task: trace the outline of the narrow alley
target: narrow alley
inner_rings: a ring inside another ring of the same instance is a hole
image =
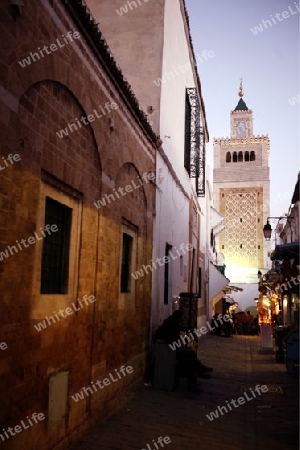
[[[212,379],[208,380],[201,380],[202,393],[188,393],[184,378],[175,392],[165,392],[141,387],[118,413],[93,428],[72,450],[104,450],[151,449],[162,448],[157,441],[159,437],[169,437],[172,442],[164,446],[173,450],[187,449],[192,450],[260,450],[264,448],[270,448],[274,450],[298,450],[298,379],[289,377],[284,364],[277,364],[273,354],[259,354],[259,336],[235,336],[229,339],[213,336],[201,340],[199,357],[203,363],[214,367]],[[240,397],[245,397],[245,403],[229,410],[228,403]],[[207,417],[219,407],[227,406],[227,414],[224,407],[218,417],[211,420]],[[254,388],[258,385],[267,385],[268,391],[258,395]]]

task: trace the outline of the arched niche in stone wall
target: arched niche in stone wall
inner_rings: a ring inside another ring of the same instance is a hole
[[[96,140],[91,125],[80,119],[87,116],[79,102],[70,90],[60,83],[49,80],[45,80],[35,83],[20,97],[20,139],[24,141],[25,148],[24,163],[38,174],[42,169],[84,195],[84,201],[92,206],[93,202],[99,199],[101,195],[101,163]]]

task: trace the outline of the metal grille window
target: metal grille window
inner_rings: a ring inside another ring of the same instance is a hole
[[[164,268],[164,304],[167,305],[169,304],[170,290],[171,271],[170,258],[170,253],[172,250],[172,246],[166,243],[165,256],[169,258],[168,262],[165,263]]]
[[[200,122],[200,106],[197,88],[186,88],[186,95],[185,120],[185,137],[184,160],[184,166],[191,178],[195,178],[195,185],[198,198],[205,196],[205,135],[204,128]]]
[[[185,138],[184,159],[184,166],[190,176],[190,166],[191,144],[191,107],[188,92],[186,91],[185,112]]]
[[[122,252],[121,276],[121,284],[120,288],[122,293],[129,293],[130,291],[130,274],[132,258],[133,237],[126,233],[123,233]]]
[[[59,230],[46,236],[43,241],[42,263],[41,274],[41,294],[66,294],[68,291],[69,265],[70,237],[72,209],[46,196],[45,224],[56,225]]]

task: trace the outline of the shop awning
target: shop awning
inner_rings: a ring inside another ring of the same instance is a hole
[[[299,258],[299,250],[300,242],[292,242],[294,243],[289,243],[285,244],[277,245],[271,256],[271,260],[277,260],[275,259],[281,260],[286,259]]]
[[[236,304],[237,304],[233,298],[228,295],[226,295],[222,298],[225,298],[226,302],[226,303],[233,304],[231,305]]]
[[[221,290],[222,292],[226,285],[227,286],[230,280],[223,275],[211,262],[209,265],[209,300],[213,299]]]
[[[226,287],[225,285],[224,292],[232,293],[230,292],[236,292],[243,291],[243,288],[240,288],[236,286],[228,285]]]
[[[224,218],[224,216],[219,213],[215,208],[211,206],[210,209],[210,213],[211,227],[213,231],[214,236],[216,236],[219,234],[224,231],[225,227]]]

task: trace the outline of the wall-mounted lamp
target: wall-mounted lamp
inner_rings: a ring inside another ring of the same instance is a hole
[[[261,280],[262,276],[262,272],[259,270],[257,274],[259,280]]]
[[[12,16],[14,20],[15,20],[22,15],[22,9],[24,6],[24,1],[22,0],[9,0],[9,3],[11,11]]]
[[[270,241],[272,232],[272,230],[271,226],[268,219],[267,222],[265,225],[263,229],[263,233],[266,240],[269,241]]]
[[[278,223],[280,219],[287,219],[287,222],[294,219],[294,217],[280,216],[282,217],[267,217],[267,222],[264,227],[263,229],[263,233],[266,240],[269,241],[270,241],[272,232],[272,230],[271,226],[269,222],[269,219],[278,219]],[[276,244],[276,235],[275,237],[275,246]]]

